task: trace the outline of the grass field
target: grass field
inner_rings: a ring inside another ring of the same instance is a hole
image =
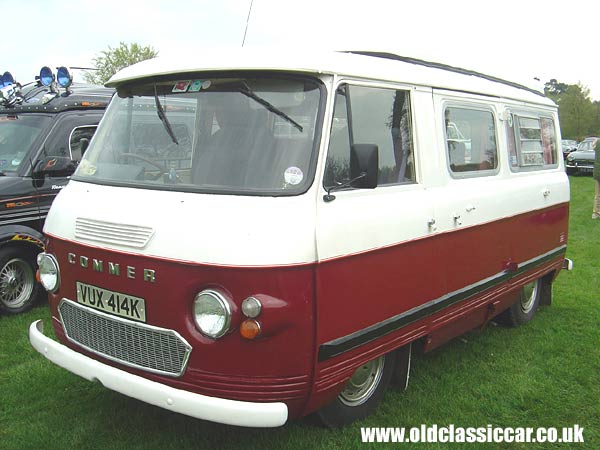
[[[600,220],[592,221],[593,180],[589,177],[571,177],[572,202],[568,255],[575,263],[575,271],[561,273],[554,286],[554,304],[541,309],[531,323],[514,330],[491,325],[482,332],[473,331],[428,354],[414,357],[410,388],[407,392],[389,391],[376,413],[367,419],[344,429],[332,431],[317,427],[308,419],[293,421],[278,429],[244,429],[195,420],[136,401],[79,378],[52,364],[30,347],[27,335],[28,326],[35,319],[44,318],[48,334],[51,328],[47,304],[21,316],[0,318],[0,449],[274,449],[380,449],[399,448],[401,444],[362,444],[360,427],[418,427],[422,424],[453,425],[463,427],[494,426],[513,427],[569,427],[578,424],[584,428],[585,443],[577,448],[600,448],[600,333],[598,304],[600,299]],[[549,444],[501,444],[488,448],[549,448]],[[452,448],[481,448],[481,444],[446,444]],[[414,445],[421,448],[446,448],[443,444]]]

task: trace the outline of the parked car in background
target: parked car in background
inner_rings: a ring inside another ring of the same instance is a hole
[[[599,138],[597,137],[587,137],[579,145],[576,151],[571,152],[566,159],[566,170],[568,174],[587,173],[591,173],[593,172],[595,156],[595,145]]]
[[[42,230],[47,213],[54,198],[67,183],[70,174],[79,161],[93,135],[114,90],[102,87],[83,84],[72,84],[72,78],[66,67],[61,67],[55,76],[49,67],[44,67],[34,82],[23,85],[17,83],[9,72],[5,72],[0,81],[0,312],[11,314],[19,313],[29,309],[44,292],[35,277],[37,269],[36,257],[44,248]]]
[[[572,152],[577,150],[578,146],[578,142],[575,140],[564,139],[566,140],[562,140],[562,147],[563,157],[565,158]]]

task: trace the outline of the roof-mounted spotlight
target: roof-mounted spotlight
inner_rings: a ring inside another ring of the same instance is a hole
[[[72,83],[73,77],[72,75],[66,67],[62,66],[57,68],[57,81],[60,86],[64,88],[68,88]]]
[[[1,80],[1,85],[0,87],[4,87],[15,84],[15,80],[11,73],[7,71],[2,75]]]
[[[40,71],[39,79],[42,85],[47,86],[51,86],[55,79],[54,75],[51,70],[48,66],[44,66]]]

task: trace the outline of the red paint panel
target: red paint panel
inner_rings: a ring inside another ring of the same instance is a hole
[[[516,238],[511,240],[512,246],[511,250],[513,259],[519,262],[526,261],[537,256],[544,251],[566,244],[568,235],[568,227],[569,205],[565,204],[556,207],[533,212],[526,215],[522,216],[520,220],[512,224],[511,232]]]
[[[401,245],[319,263],[317,270],[317,285],[318,311],[317,342],[321,344],[362,329],[443,295],[447,292],[442,260],[436,256],[438,248],[438,238],[429,238],[411,242]]]
[[[555,207],[435,236],[364,254],[335,260],[319,265],[317,269],[317,346],[348,336],[426,303],[503,273],[509,260],[519,264],[540,256],[565,245],[568,222],[568,204]],[[316,408],[332,399],[355,367],[408,341],[404,336],[414,331],[413,339],[432,334],[432,347],[465,332],[489,319],[488,304],[495,301],[497,309],[508,307],[515,298],[515,291],[520,286],[514,281],[507,281],[483,291],[471,298],[465,299],[443,310],[330,359],[317,363],[315,386],[320,387],[319,398],[312,398],[311,408]],[[537,277],[560,266],[560,256],[529,271]]]
[[[289,413],[298,414],[305,404],[314,357],[314,267],[310,265],[293,267],[253,268],[215,267],[163,260],[110,251],[51,238],[48,250],[56,255],[61,269],[61,289],[50,300],[53,315],[58,317],[57,306],[61,298],[76,299],[76,281],[145,298],[147,323],[159,327],[176,330],[193,348],[186,372],[179,378],[166,377],[118,365],[109,361],[103,362],[169,385],[207,395],[247,401],[287,401],[293,409]],[[192,316],[192,304],[196,294],[208,287],[217,288],[228,294],[233,301],[232,332],[216,341],[205,337],[196,329]],[[264,295],[267,300],[259,318],[263,331],[263,337],[253,341],[243,339],[236,328],[243,319],[241,312],[241,302],[250,295]],[[68,253],[76,254],[76,263],[81,255],[88,257],[91,265],[87,268],[69,262]],[[142,269],[154,269],[156,280],[153,284],[143,280]],[[121,276],[108,274],[108,261],[120,264]],[[105,271],[101,273],[91,269],[92,258],[103,261]],[[126,266],[135,267],[135,279],[129,279],[126,275]],[[62,330],[57,329],[57,335],[66,343]],[[270,309],[267,304],[276,306]]]

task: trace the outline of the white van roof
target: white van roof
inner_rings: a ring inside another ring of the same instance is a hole
[[[201,71],[244,70],[270,70],[316,74],[334,74],[378,80],[384,80],[443,89],[460,91],[524,101],[551,106],[556,105],[541,93],[531,88],[477,72],[432,62],[385,53],[369,52],[346,52],[320,51],[272,48],[234,48],[230,49],[203,49],[184,58],[159,57],[132,65],[116,73],[107,83],[107,87],[117,87],[124,83],[138,79],[154,76],[184,74]]]

